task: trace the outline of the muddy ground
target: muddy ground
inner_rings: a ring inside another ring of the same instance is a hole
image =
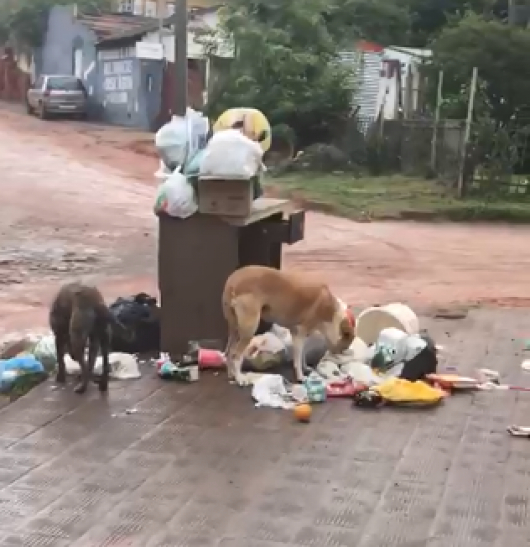
[[[109,298],[135,291],[156,292],[155,218],[152,212],[155,183],[152,176],[158,161],[150,154],[149,136],[136,131],[68,121],[43,121],[26,116],[20,109],[3,106],[0,110],[0,168],[3,174],[0,195],[3,210],[0,219],[0,301],[2,308],[0,331],[44,325],[49,299],[59,284],[69,279],[83,277],[100,283]],[[527,274],[530,258],[527,248],[530,227],[501,225],[427,224],[413,222],[357,223],[316,213],[307,213],[306,241],[285,249],[285,264],[323,275],[343,298],[355,306],[401,300],[419,307],[445,306],[456,303],[483,303],[525,307],[530,301],[530,286]]]

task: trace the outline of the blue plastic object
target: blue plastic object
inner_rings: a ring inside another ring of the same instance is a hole
[[[45,373],[45,370],[41,362],[36,359],[33,355],[25,355],[5,360],[0,360],[0,391],[3,392],[8,391],[16,380],[21,377],[27,375]]]

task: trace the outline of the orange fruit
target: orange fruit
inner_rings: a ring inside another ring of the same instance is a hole
[[[294,413],[295,417],[299,422],[308,423],[311,418],[312,409],[310,405],[306,403],[298,404],[294,407]]]

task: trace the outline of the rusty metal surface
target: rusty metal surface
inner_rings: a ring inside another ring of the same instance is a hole
[[[530,449],[527,441],[510,438],[504,429],[509,423],[530,424],[530,394],[510,392],[468,394],[452,398],[437,410],[367,411],[352,409],[347,401],[331,401],[316,409],[311,425],[296,425],[288,412],[253,408],[249,392],[227,384],[223,376],[204,375],[195,386],[158,381],[150,368],[139,382],[114,383],[106,400],[94,388],[83,398],[69,391],[55,391],[46,383],[0,412],[0,545],[6,547],[134,547],[381,547],[491,547],[511,544],[530,545]],[[530,320],[524,311],[475,311],[466,320],[434,323],[432,333],[448,350],[445,361],[470,373],[477,366],[499,369],[512,381],[522,381],[520,342],[513,339],[530,331]],[[136,407],[134,415],[124,412]]]

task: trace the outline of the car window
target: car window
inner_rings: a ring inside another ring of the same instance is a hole
[[[73,91],[80,91],[84,90],[82,82],[78,78],[72,77],[49,77],[47,81],[47,90]]]

